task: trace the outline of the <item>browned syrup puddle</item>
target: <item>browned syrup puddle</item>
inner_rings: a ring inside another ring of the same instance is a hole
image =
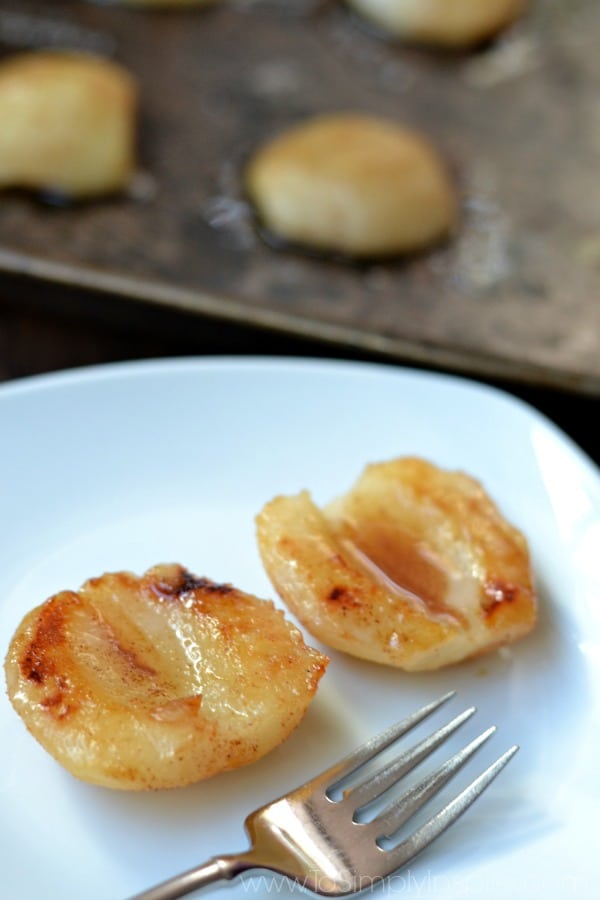
[[[408,535],[386,528],[383,524],[361,522],[360,527],[344,535],[341,540],[342,547],[365,571],[391,593],[410,601],[424,613],[439,620],[451,620],[455,623],[461,619],[458,613],[445,602],[448,591],[448,579],[446,574],[424,547]]]

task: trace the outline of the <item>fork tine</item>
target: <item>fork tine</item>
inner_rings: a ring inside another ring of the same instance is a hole
[[[427,704],[401,721],[375,736],[360,746],[354,751],[332,766],[311,782],[314,786],[318,784],[327,786],[328,795],[336,790],[343,780],[347,778],[434,712],[455,695],[456,691],[452,691]]]
[[[496,726],[491,726],[462,749],[456,753],[436,770],[426,776],[408,790],[400,797],[389,804],[368,826],[375,839],[390,837],[404,824],[458,772],[474,754],[496,731]]]
[[[361,809],[378,797],[427,757],[446,740],[465,722],[475,713],[475,707],[470,707],[429,736],[403,753],[392,762],[384,767],[369,778],[354,788],[349,789],[344,795],[344,802],[353,806],[355,810]]]
[[[334,897],[354,895],[381,882],[412,860],[459,818],[491,783],[518,750],[517,744],[510,748],[455,797],[404,840],[400,840],[399,827],[463,765],[494,731],[493,727],[484,732],[407,792],[401,800],[386,807],[382,815],[365,825],[353,823],[345,795],[340,802],[332,802],[327,793],[327,784],[337,785],[452,697],[452,692],[429,704],[391,728],[368,741],[340,762],[304,785],[252,812],[244,822],[251,846],[242,853],[217,857],[167,880],[129,900],[173,900],[220,881],[228,881],[256,869],[263,869],[288,877],[292,883],[316,894]],[[450,722],[420,745],[432,741],[436,734],[449,732]],[[469,709],[454,721],[464,721]]]
[[[435,815],[420,827],[411,835],[391,850],[386,850],[388,874],[392,873],[400,868],[422,851],[457,820],[483,792],[491,783],[519,749],[518,745],[513,745],[477,777],[460,793]]]

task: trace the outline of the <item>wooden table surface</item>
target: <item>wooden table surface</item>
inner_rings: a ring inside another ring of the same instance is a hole
[[[141,309],[135,317],[129,308],[127,315],[119,316],[120,306],[107,310],[104,305],[89,303],[83,315],[80,302],[58,304],[32,302],[30,285],[6,284],[0,280],[0,381],[76,367],[128,360],[150,358],[213,355],[281,355],[375,361],[392,365],[397,364],[373,355],[361,355],[319,342],[301,340],[278,334],[188,316]],[[519,383],[478,379],[502,389],[524,400],[545,414],[569,435],[596,463],[600,465],[600,450],[596,434],[600,408],[600,397]]]

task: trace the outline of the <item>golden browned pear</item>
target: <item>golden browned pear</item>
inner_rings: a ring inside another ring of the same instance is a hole
[[[347,0],[348,4],[360,15],[387,33],[408,41],[450,48],[468,48],[494,37],[523,14],[527,0]]]
[[[56,194],[68,199],[89,198],[120,191],[129,184],[135,168],[138,91],[136,80],[124,67],[113,61],[89,54],[41,50],[7,56],[0,65],[0,188],[15,187]]]
[[[300,247],[357,258],[375,258],[410,253],[424,249],[447,237],[456,224],[458,201],[445,161],[429,139],[413,129],[381,117],[359,113],[344,112],[311,117],[264,142],[250,158],[244,174],[246,190],[261,223],[270,234]]]
[[[258,543],[264,566],[281,597],[307,630],[326,645],[361,658],[410,670],[431,670],[490,651],[526,635],[536,623],[537,602],[527,542],[523,534],[505,519],[480,483],[464,472],[446,471],[421,458],[407,457],[368,466],[349,492],[320,510],[306,491],[294,496],[280,496],[267,503],[257,517]]]
[[[139,577],[127,572],[110,573],[88,580],[78,591],[60,591],[26,616],[13,637],[4,665],[10,701],[31,733],[54,758],[79,779],[112,788],[142,790],[185,785],[255,761],[274,748],[294,730],[304,716],[329,659],[306,645],[298,629],[271,603],[226,585],[195,576],[176,564],[156,566]]]

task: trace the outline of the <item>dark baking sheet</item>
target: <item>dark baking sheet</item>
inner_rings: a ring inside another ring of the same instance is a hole
[[[39,292],[50,283],[80,288],[83,307],[87,289],[136,302],[323,340],[423,364],[562,387],[591,394],[600,393],[600,131],[598,111],[600,8],[595,0],[534,0],[528,16],[500,41],[472,53],[447,55],[385,43],[360,25],[343,4],[311,0],[224,2],[203,10],[152,12],[79,2],[13,2],[0,8],[0,47],[5,54],[27,46],[74,46],[112,55],[135,72],[141,85],[140,172],[131,196],[70,208],[50,208],[23,194],[5,192],[0,198],[0,271],[27,276]],[[310,114],[354,108],[388,116],[425,130],[448,158],[463,197],[460,232],[450,243],[418,258],[375,265],[355,266],[273,249],[257,233],[240,185],[240,171],[249,153],[267,137]]]

